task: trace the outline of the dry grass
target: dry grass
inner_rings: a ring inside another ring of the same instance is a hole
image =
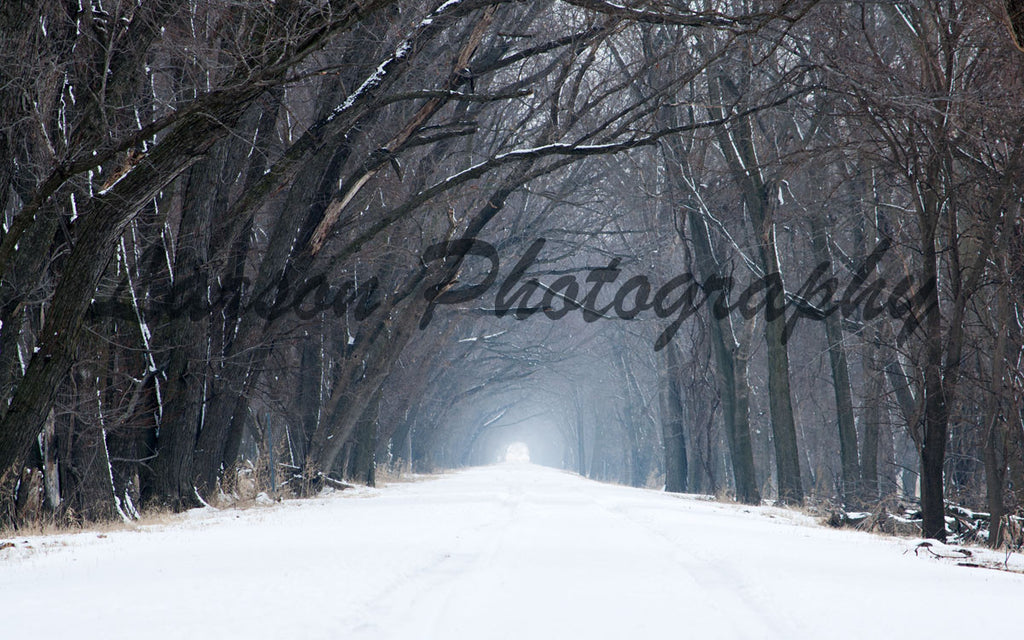
[[[425,473],[417,473],[412,471],[410,466],[406,464],[393,465],[391,464],[377,464],[375,471],[375,481],[377,486],[386,486],[390,484],[418,482],[450,473],[452,469],[437,468]]]
[[[128,520],[115,519],[99,521],[84,521],[71,512],[61,517],[52,515],[47,517],[37,518],[33,521],[23,524],[16,529],[6,528],[0,530],[0,543],[7,539],[14,539],[25,536],[58,535],[73,533],[96,533],[100,534],[121,531],[130,531],[152,526],[173,524],[178,516],[173,510],[163,507],[156,507],[142,510],[138,519]]]
[[[140,509],[138,519],[128,520],[114,519],[98,521],[85,520],[72,510],[64,510],[59,514],[48,513],[41,510],[30,521],[20,523],[17,529],[0,527],[0,546],[9,541],[18,541],[17,546],[23,546],[19,539],[37,536],[51,536],[80,533],[91,533],[101,535],[113,532],[138,530],[149,527],[174,524],[180,520],[180,514],[167,507],[156,506]],[[281,486],[282,477],[278,476],[278,485],[275,491],[271,491],[269,474],[266,464],[243,462],[236,470],[233,481],[227,483],[210,503],[214,508],[241,511],[268,506],[297,497],[287,485]],[[417,482],[448,473],[450,469],[436,469],[428,473],[413,473],[407,465],[382,465],[377,466],[375,473],[377,487],[393,484]],[[0,558],[3,552],[0,548]]]

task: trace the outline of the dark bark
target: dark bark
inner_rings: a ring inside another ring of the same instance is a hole
[[[731,318],[727,315],[719,319],[717,314],[709,313],[708,317],[726,434],[732,464],[737,501],[756,505],[761,499],[756,479],[749,419],[749,386],[747,374],[747,354],[736,339]],[[723,274],[713,250],[706,221],[694,207],[687,213],[697,272],[704,281]],[[706,301],[705,306],[710,310],[722,294],[719,290],[713,298]]]
[[[375,452],[377,444],[379,406],[383,390],[381,386],[374,394],[359,420],[358,424],[354,431],[353,452],[349,474],[351,480],[371,486],[375,486],[375,471],[376,467]]]
[[[1004,493],[1006,485],[1008,431],[1006,427],[1004,402],[1008,391],[1005,378],[1009,335],[1010,307],[1009,288],[1004,286],[997,290],[994,324],[996,329],[994,346],[991,355],[991,379],[985,418],[984,462],[986,485],[986,498],[990,515],[989,536],[988,543],[993,548],[999,548],[1003,540],[1003,517],[1006,512]],[[1009,279],[1005,262],[1007,258],[1006,251],[1009,243],[1004,241],[1001,253],[1004,262],[1001,266],[1004,283]]]
[[[740,119],[732,128],[721,127],[717,128],[718,146],[728,165],[731,176],[742,193],[744,206],[758,247],[759,266],[764,277],[775,278],[777,286],[769,287],[766,292],[766,309],[785,309],[784,283],[779,262],[772,208],[775,201],[774,185],[763,177],[755,148],[751,117]],[[785,314],[766,314],[765,329],[768,369],[768,393],[776,463],[779,501],[784,504],[799,504],[804,500],[800,474],[799,455],[791,392]],[[735,97],[726,98],[721,86],[728,86],[733,94],[736,90],[725,76],[720,75],[712,84],[712,101],[720,105]],[[711,110],[720,118],[725,112],[719,107]]]
[[[1024,423],[1020,409],[1009,411],[1007,418],[1007,434],[1006,455],[1008,463],[1008,484],[1013,487],[1010,492],[1013,505],[1018,508],[1024,507]]]
[[[30,351],[33,347],[33,337],[25,315],[38,312],[36,305],[29,303],[32,299],[40,297],[45,282],[42,277],[52,254],[52,246],[58,226],[58,215],[51,206],[45,206],[40,211],[38,221],[25,235],[17,253],[13,257],[9,269],[4,272],[0,288],[0,326],[4,327],[0,335],[0,393],[5,399],[12,396],[22,372],[19,350]]]
[[[934,287],[929,291],[927,303],[934,311],[926,316],[923,326],[924,357],[923,368],[924,401],[923,414],[921,464],[921,483],[922,529],[924,537],[946,540],[943,475],[948,426],[948,412],[943,374],[943,333],[939,311],[938,288]],[[930,206],[920,215],[923,275],[926,282],[938,282],[937,262],[938,258],[935,242],[935,226],[938,218],[927,212],[936,210],[935,194],[928,188]]]
[[[747,353],[738,341],[731,317],[727,314],[718,314],[710,312],[726,293],[717,289],[705,303],[717,383],[723,414],[723,420],[737,500],[744,503],[757,504],[761,501],[755,470],[749,420],[749,385],[747,375]],[[662,149],[672,194],[679,202],[674,204],[680,211],[672,222],[681,241],[690,241],[695,275],[703,282],[725,276],[725,271],[715,252],[707,222],[703,216],[684,170],[687,154],[680,140],[673,138],[665,142]],[[678,121],[670,121],[673,126]]]
[[[72,412],[63,423],[65,430],[61,437],[63,448],[60,458],[65,462],[61,466],[61,487],[64,492],[62,499],[64,513],[74,520],[102,521],[115,519],[117,515],[106,443],[106,432],[102,425],[96,393],[96,369],[85,366],[79,369],[74,378],[77,401]]]
[[[164,138],[142,162],[105,195],[94,198],[89,212],[83,216],[82,227],[76,243],[64,266],[63,274],[47,310],[46,321],[38,341],[38,346],[0,424],[0,469],[6,469],[24,456],[39,430],[52,402],[57,387],[74,362],[85,315],[98,284],[115,249],[117,239],[129,221],[169,183],[226,132],[224,128],[238,116],[235,100],[244,100],[246,95],[231,96],[231,104],[221,105],[219,123],[208,117],[196,116],[188,118]]]
[[[856,425],[854,415],[850,377],[844,337],[838,312],[831,312],[824,321],[836,408],[837,424],[839,436],[841,469],[843,486],[840,495],[844,497],[855,495],[860,474],[860,466],[858,460]],[[833,261],[829,244],[830,238],[820,216],[812,214],[809,218],[811,230],[811,244],[815,263],[832,265]],[[833,277],[830,266],[829,272],[825,274],[829,278]]]
[[[688,476],[683,395],[680,380],[682,369],[677,345],[669,344],[664,350],[663,382],[661,391],[662,407],[661,415],[663,442],[665,461],[665,491],[682,493],[688,490],[687,482]]]
[[[221,445],[231,428],[232,414],[227,412],[238,404],[229,394],[245,385],[247,369],[239,363],[238,353],[241,346],[247,345],[255,323],[243,327],[243,291],[235,289],[228,293],[235,294],[211,306],[208,320],[211,357],[220,361],[215,372],[216,384],[209,382],[206,392],[206,417],[203,423],[211,429],[201,429],[199,433],[206,433],[206,441],[195,440],[195,449],[207,454],[194,461],[189,469],[190,483],[195,489],[213,487],[224,457]],[[239,136],[228,155],[227,166],[236,168],[242,160],[239,156],[249,156],[243,184],[243,193],[248,194],[265,175],[268,151],[275,134],[274,130],[280,103],[280,90],[274,90],[263,100],[256,103],[245,117],[247,123],[242,127],[249,135]],[[250,248],[248,234],[254,226],[253,210],[239,211],[235,208],[230,215],[212,216],[210,256],[214,272],[205,276],[212,280],[218,275],[225,282],[241,287]],[[216,211],[223,212],[228,193],[232,185],[222,179],[218,184]],[[218,422],[214,423],[209,418],[215,415]],[[246,354],[242,355],[256,358],[258,354]]]
[[[76,243],[63,266],[62,275],[46,312],[46,322],[26,372],[0,422],[0,469],[6,469],[25,456],[51,406],[55,391],[75,360],[84,317],[122,231],[143,206],[152,201],[166,185],[197,160],[235,125],[245,108],[268,88],[281,80],[290,67],[316,49],[330,35],[353,26],[384,3],[380,2],[359,8],[349,7],[329,16],[330,24],[308,24],[309,31],[297,38],[284,38],[274,30],[289,22],[285,7],[279,7],[277,15],[266,15],[266,22],[256,25],[256,51],[225,79],[224,86],[175,111],[165,136],[109,190],[92,198],[76,227]],[[39,190],[30,206],[23,207],[0,248],[3,272],[18,243],[20,233],[31,226],[38,209],[69,176],[66,167],[59,167]]]
[[[300,358],[298,376],[299,387],[297,392],[295,409],[298,415],[297,431],[292,437],[295,464],[300,464],[306,458],[308,443],[315,431],[320,409],[322,405],[322,393],[324,366],[324,349],[319,336],[310,335],[305,337],[300,346]]]
[[[170,319],[166,336],[159,342],[169,348],[163,409],[157,443],[157,455],[152,464],[153,499],[179,510],[201,506],[192,484],[192,463],[197,435],[200,429],[207,382],[206,364],[209,360],[207,332],[210,318],[195,317],[190,313],[181,313]],[[211,225],[214,218],[213,200],[216,176],[225,171],[223,145],[217,145],[220,152],[200,161],[190,169],[184,190],[183,204],[174,267],[178,286],[172,286],[172,308],[191,311],[196,305],[206,306],[207,275],[204,271],[209,251]]]
[[[861,500],[870,505],[876,503],[879,496],[878,469],[882,392],[882,373],[878,366],[876,355],[878,351],[877,338],[870,340],[862,357],[862,373],[865,381],[862,413],[863,435],[861,457],[861,485],[858,494]],[[868,330],[870,335],[874,335],[874,330]]]
[[[359,357],[347,359],[330,398],[322,410],[321,421],[313,438],[310,449],[311,460],[307,462],[307,476],[311,477],[334,468],[338,456],[355,431],[361,417],[373,404],[374,395],[388,376],[392,364],[414,332],[418,315],[407,310],[400,314],[388,336],[367,337],[367,351],[362,351]],[[378,326],[382,332],[385,327],[382,322]]]

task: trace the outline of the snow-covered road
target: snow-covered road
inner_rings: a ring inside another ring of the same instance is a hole
[[[522,463],[472,469],[431,480],[241,511],[197,510],[178,523],[130,531],[7,539],[18,545],[0,551],[0,639],[217,638],[446,639],[535,638],[876,638],[997,637],[1020,629],[1019,607],[1024,603],[1024,575],[961,567],[908,553],[909,542],[819,527],[801,515],[779,509],[753,509],[592,482],[567,473]]]

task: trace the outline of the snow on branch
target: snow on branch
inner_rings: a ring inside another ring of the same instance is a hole
[[[775,11],[754,13],[733,16],[716,11],[669,10],[661,8],[630,6],[607,0],[563,0],[569,4],[606,15],[643,23],[676,26],[726,28],[751,25],[770,19],[794,20],[794,17],[788,14],[788,10],[795,7],[798,15],[802,14],[801,6],[814,4],[813,0],[809,2],[800,2],[796,0],[783,0]]]

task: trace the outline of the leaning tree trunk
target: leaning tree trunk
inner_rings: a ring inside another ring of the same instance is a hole
[[[167,184],[210,148],[213,142],[226,134],[225,125],[233,122],[239,114],[236,103],[250,97],[243,95],[230,96],[232,108],[223,105],[219,122],[206,116],[187,116],[132,170],[107,193],[95,198],[89,212],[82,216],[82,229],[62,271],[62,275],[47,310],[46,321],[39,337],[37,347],[0,423],[0,469],[7,469],[23,458],[34,441],[52,404],[56,390],[74,362],[81,335],[85,316],[123,230],[140,209],[152,201]]]
[[[243,61],[224,76],[223,88],[210,91],[193,103],[181,105],[162,138],[117,182],[91,199],[79,219],[75,244],[64,264],[58,284],[46,310],[46,321],[25,372],[0,421],[0,469],[5,471],[24,458],[39,432],[59,386],[73,364],[81,338],[84,318],[121,235],[128,223],[182,172],[203,156],[218,139],[225,137],[237,123],[247,106],[284,78],[290,68],[318,48],[330,36],[352,28],[387,2],[380,0],[307,21],[303,32],[287,38],[281,25],[293,26],[290,3],[267,13],[253,29],[252,50],[243,52]],[[0,273],[6,272],[24,231],[34,225],[40,209],[67,180],[67,167],[61,167],[46,180],[30,204],[18,213],[0,244]],[[339,117],[334,119],[338,127],[349,118]],[[269,186],[277,175],[266,180]]]

